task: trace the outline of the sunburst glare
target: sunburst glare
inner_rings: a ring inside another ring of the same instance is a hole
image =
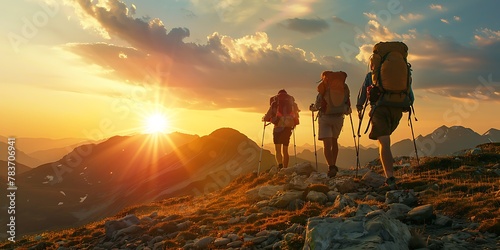
[[[165,115],[160,113],[154,113],[145,118],[144,125],[144,133],[151,134],[163,133],[168,132],[170,125],[169,121]]]

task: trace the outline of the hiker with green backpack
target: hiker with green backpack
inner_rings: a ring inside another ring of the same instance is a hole
[[[338,138],[342,129],[344,121],[344,116],[349,114],[352,112],[350,102],[350,91],[345,81],[347,77],[347,73],[340,71],[336,72],[330,71],[325,71],[321,73],[321,78],[317,87],[318,93],[315,103],[310,105],[310,109],[314,115],[314,111],[319,111],[319,124],[318,139],[323,141],[324,147],[324,155],[329,166],[328,175],[330,178],[335,177],[339,170],[336,164],[339,149],[338,148]]]
[[[414,97],[411,85],[412,80],[411,75],[411,65],[407,62],[408,48],[403,42],[380,42],[374,46],[370,64],[371,72],[367,73],[363,84],[360,89],[357,100],[356,106],[360,122],[358,130],[358,136],[361,136],[359,131],[366,107],[369,103],[371,107],[369,114],[370,118],[368,126],[372,125],[368,138],[379,142],[379,152],[382,165],[386,178],[386,185],[392,189],[396,189],[396,181],[393,170],[393,158],[390,146],[391,146],[390,136],[396,129],[402,116],[402,112],[409,112],[409,118],[410,118],[413,106]],[[365,133],[369,130],[367,126]]]
[[[299,113],[300,111],[293,96],[290,95],[283,89],[279,90],[278,94],[270,98],[270,106],[266,114],[262,119],[263,123],[269,122],[274,124],[273,135],[273,141],[275,145],[276,155],[275,155],[278,165],[278,169],[287,168],[289,161],[289,156],[288,149],[292,132],[299,123]]]

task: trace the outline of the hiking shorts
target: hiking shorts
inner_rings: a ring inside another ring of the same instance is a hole
[[[324,115],[324,114],[319,117],[318,125],[319,124],[318,140],[323,140],[327,138],[338,138],[342,129],[344,121],[344,116],[343,114],[335,115]]]
[[[274,144],[283,144],[284,146],[288,146],[290,141],[290,138],[292,134],[292,128],[286,127],[275,127],[273,130],[273,140]]]
[[[383,106],[379,106],[375,108],[372,114],[371,121],[371,130],[369,135],[369,139],[376,140],[381,136],[391,135],[392,133],[397,127],[402,116],[403,108],[391,107]]]

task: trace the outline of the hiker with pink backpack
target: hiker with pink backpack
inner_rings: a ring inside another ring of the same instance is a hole
[[[262,119],[264,123],[264,130],[267,122],[274,124],[273,133],[273,141],[275,145],[276,155],[275,155],[278,165],[278,169],[287,168],[289,163],[289,156],[288,149],[292,132],[299,123],[299,113],[300,111],[293,96],[290,95],[283,89],[279,90],[278,94],[270,98],[270,107],[265,115]]]

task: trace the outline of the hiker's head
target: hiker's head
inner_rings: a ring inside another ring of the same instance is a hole
[[[286,90],[284,89],[280,89],[282,90],[279,90],[278,94],[287,94]]]

